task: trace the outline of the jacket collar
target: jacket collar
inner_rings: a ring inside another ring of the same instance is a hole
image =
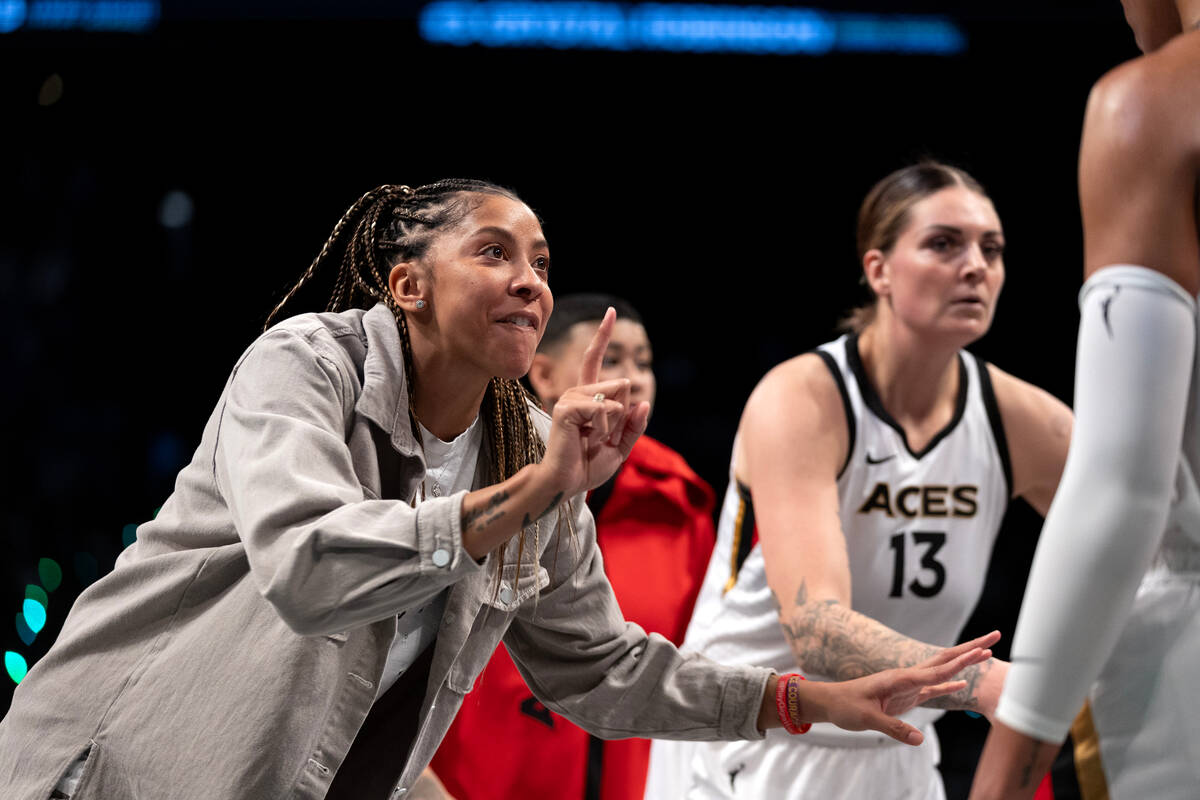
[[[366,343],[366,354],[363,366],[363,388],[355,407],[356,411],[389,433],[393,448],[404,455],[419,455],[422,449],[413,436],[408,414],[409,408],[409,393],[400,337],[396,319],[385,303],[378,303],[363,315],[362,321]]]

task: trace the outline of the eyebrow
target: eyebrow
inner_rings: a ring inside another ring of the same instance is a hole
[[[955,226],[940,224],[933,224],[926,227],[925,232],[937,231],[955,234],[960,236],[963,235],[963,229]],[[1003,237],[1003,232],[1000,230],[993,229],[982,232],[984,237]]]
[[[505,238],[511,241],[515,241],[515,238],[511,232],[504,228],[496,226],[486,226],[477,230],[474,235],[490,235]],[[548,250],[548,242],[543,238],[538,238],[533,243],[534,249]]]

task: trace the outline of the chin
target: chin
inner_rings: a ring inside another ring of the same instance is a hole
[[[965,321],[952,327],[953,335],[960,339],[962,343],[960,346],[964,346],[972,343],[981,338],[987,333],[990,328],[990,319],[984,320],[975,320]]]
[[[927,329],[927,336],[942,343],[953,343],[955,347],[962,348],[981,338],[989,330],[991,318],[958,317],[949,319],[944,319]]]
[[[495,377],[503,379],[517,380],[525,376],[529,371],[532,365],[532,358],[519,362],[512,362],[505,364],[496,365],[494,372]]]

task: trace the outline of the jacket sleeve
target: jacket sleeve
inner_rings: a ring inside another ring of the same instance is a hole
[[[236,366],[223,397],[213,463],[214,479],[245,547],[251,570],[263,595],[291,628],[304,635],[333,633],[372,622],[423,603],[459,579],[483,568],[462,549],[460,518],[463,491],[449,497],[428,499],[415,509],[402,500],[366,499],[347,442],[355,400],[349,365],[333,345],[292,330],[276,328],[259,339]]]
[[[647,635],[639,626],[625,621],[604,571],[591,514],[580,496],[559,510],[573,509],[574,536],[562,525],[555,535],[563,538],[549,546],[543,560],[552,580],[535,603],[523,604],[504,641],[525,681],[542,703],[600,738],[643,737],[702,740],[759,739],[764,735],[757,729],[757,716],[771,670],[748,666],[723,666],[697,654],[681,654],[673,644],[658,634]]]

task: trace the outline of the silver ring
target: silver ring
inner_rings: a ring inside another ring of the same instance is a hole
[[[594,402],[601,403],[605,401],[606,397],[604,393],[598,392],[592,398]]]

